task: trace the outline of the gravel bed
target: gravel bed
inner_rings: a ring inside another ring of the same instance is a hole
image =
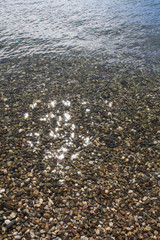
[[[125,66],[117,66],[107,67],[90,59],[76,58],[70,59],[65,57],[57,58],[49,56],[34,56],[29,58],[0,63],[0,82],[1,92],[0,107],[1,111],[0,116],[0,219],[1,230],[0,239],[7,240],[19,239],[24,240],[35,239],[46,240],[93,240],[97,239],[101,240],[160,239],[160,223],[159,200],[160,194],[160,162],[160,87],[159,74],[146,70],[132,69]]]

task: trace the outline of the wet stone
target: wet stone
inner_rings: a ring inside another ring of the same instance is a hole
[[[16,220],[14,219],[12,220],[7,222],[7,220],[5,221],[6,225],[7,228],[11,228],[16,222]]]
[[[75,58],[62,56],[54,56],[50,54],[44,56],[40,55],[17,59],[10,59],[0,63],[1,90],[0,97],[1,112],[0,116],[1,124],[0,133],[1,139],[0,150],[1,154],[0,159],[0,224],[2,228],[0,238],[5,239],[53,239],[57,240],[80,239],[88,240],[123,239],[152,239],[159,239],[159,225],[159,140],[159,74],[145,69],[141,70],[126,66],[118,65],[108,66],[95,59],[80,57]],[[11,79],[7,85],[6,75],[9,70]]]

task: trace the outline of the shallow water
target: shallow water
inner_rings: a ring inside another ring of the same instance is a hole
[[[79,153],[96,142],[106,143],[109,148],[115,148],[121,142],[126,141],[124,137],[120,142],[114,132],[119,130],[128,117],[134,118],[132,111],[136,114],[136,108],[141,108],[144,115],[148,114],[146,108],[150,109],[153,119],[158,114],[159,94],[159,41],[160,37],[159,14],[159,5],[157,0],[147,2],[140,0],[133,3],[129,1],[63,1],[13,1],[6,0],[0,6],[0,47],[0,59],[1,119],[2,150],[7,154],[6,146],[12,149],[17,148],[27,157],[30,151],[38,155],[38,159],[53,159],[57,162],[65,159],[78,157]],[[157,142],[157,136],[151,136],[150,142]]]
[[[155,131],[157,131],[160,89],[159,74],[152,71],[142,70],[117,65],[107,66],[98,62],[82,57],[75,57],[70,58],[62,56],[58,58],[49,54],[42,57],[39,55],[6,61],[0,64],[1,90],[1,134],[2,138],[1,147],[1,151],[8,155],[8,147],[15,154],[14,148],[18,150],[18,155],[25,157],[30,158],[32,154],[36,154],[36,159],[42,160],[43,159],[46,163],[52,159],[55,164],[63,161],[76,159],[83,151],[92,148],[97,143],[110,149],[115,149],[120,146],[124,147],[127,141],[133,141],[133,149],[141,139],[148,144],[158,144],[158,136]],[[152,132],[152,128],[147,130],[146,136],[141,136],[142,132],[138,130],[143,124],[148,124],[152,118],[155,123],[152,127],[156,129]]]

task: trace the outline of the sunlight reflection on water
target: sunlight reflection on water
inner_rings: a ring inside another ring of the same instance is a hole
[[[88,133],[82,134],[77,135],[77,128],[73,118],[70,110],[71,106],[71,101],[67,100],[61,100],[58,106],[57,100],[51,100],[47,105],[47,112],[43,115],[38,115],[39,122],[42,122],[41,129],[41,134],[37,130],[35,133],[31,126],[29,133],[28,131],[25,136],[32,138],[27,141],[27,145],[35,152],[42,143],[44,137],[49,143],[50,148],[46,148],[45,153],[44,159],[57,159],[57,164],[65,159],[66,155],[70,150],[70,149],[74,147],[75,143],[75,138],[79,137],[78,138],[84,147],[88,146],[91,142],[91,138]],[[36,99],[31,105],[30,103],[30,108],[28,112],[24,114],[24,118],[27,122],[32,115],[32,111],[38,110],[42,106],[37,104]],[[75,152],[75,153],[71,151],[70,155],[70,159],[75,159],[79,156],[79,152]],[[90,110],[87,106],[85,111],[89,115]],[[47,136],[45,131],[44,133],[43,127],[45,130],[47,125],[48,131]],[[82,105],[86,105],[86,104],[88,102],[82,102]],[[52,124],[52,120],[54,120],[54,127]],[[37,101],[42,104],[41,100]],[[66,108],[62,108],[63,105]],[[51,110],[52,107],[52,112]]]
[[[1,1],[0,10],[1,33],[0,38],[0,59],[3,59],[18,56],[23,56],[35,54],[61,53],[72,54],[82,51],[82,56],[86,51],[87,55],[94,56],[97,52],[101,57],[104,53],[109,62],[122,61],[143,64],[146,62],[156,62],[159,57],[159,36],[160,9],[159,0],[145,1],[142,0],[132,1],[127,0],[123,2],[117,0],[113,1],[97,1],[93,0],[71,1],[62,0],[58,1],[32,1],[28,0],[24,1],[21,0],[17,1],[8,0],[6,1]]]

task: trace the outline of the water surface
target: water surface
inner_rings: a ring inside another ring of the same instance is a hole
[[[0,3],[0,59],[12,57],[20,57],[35,54],[58,53],[72,55],[78,53],[82,55],[86,54],[91,57],[97,55],[108,62],[124,62],[151,67],[155,66],[157,69],[160,55],[160,7],[159,0],[154,0],[146,1],[142,0],[132,1],[128,0],[114,1],[109,0],[105,1],[87,0],[88,1],[64,0],[56,1],[50,0],[46,1],[38,0],[37,1],[31,0],[21,1],[23,0],[7,0]]]

